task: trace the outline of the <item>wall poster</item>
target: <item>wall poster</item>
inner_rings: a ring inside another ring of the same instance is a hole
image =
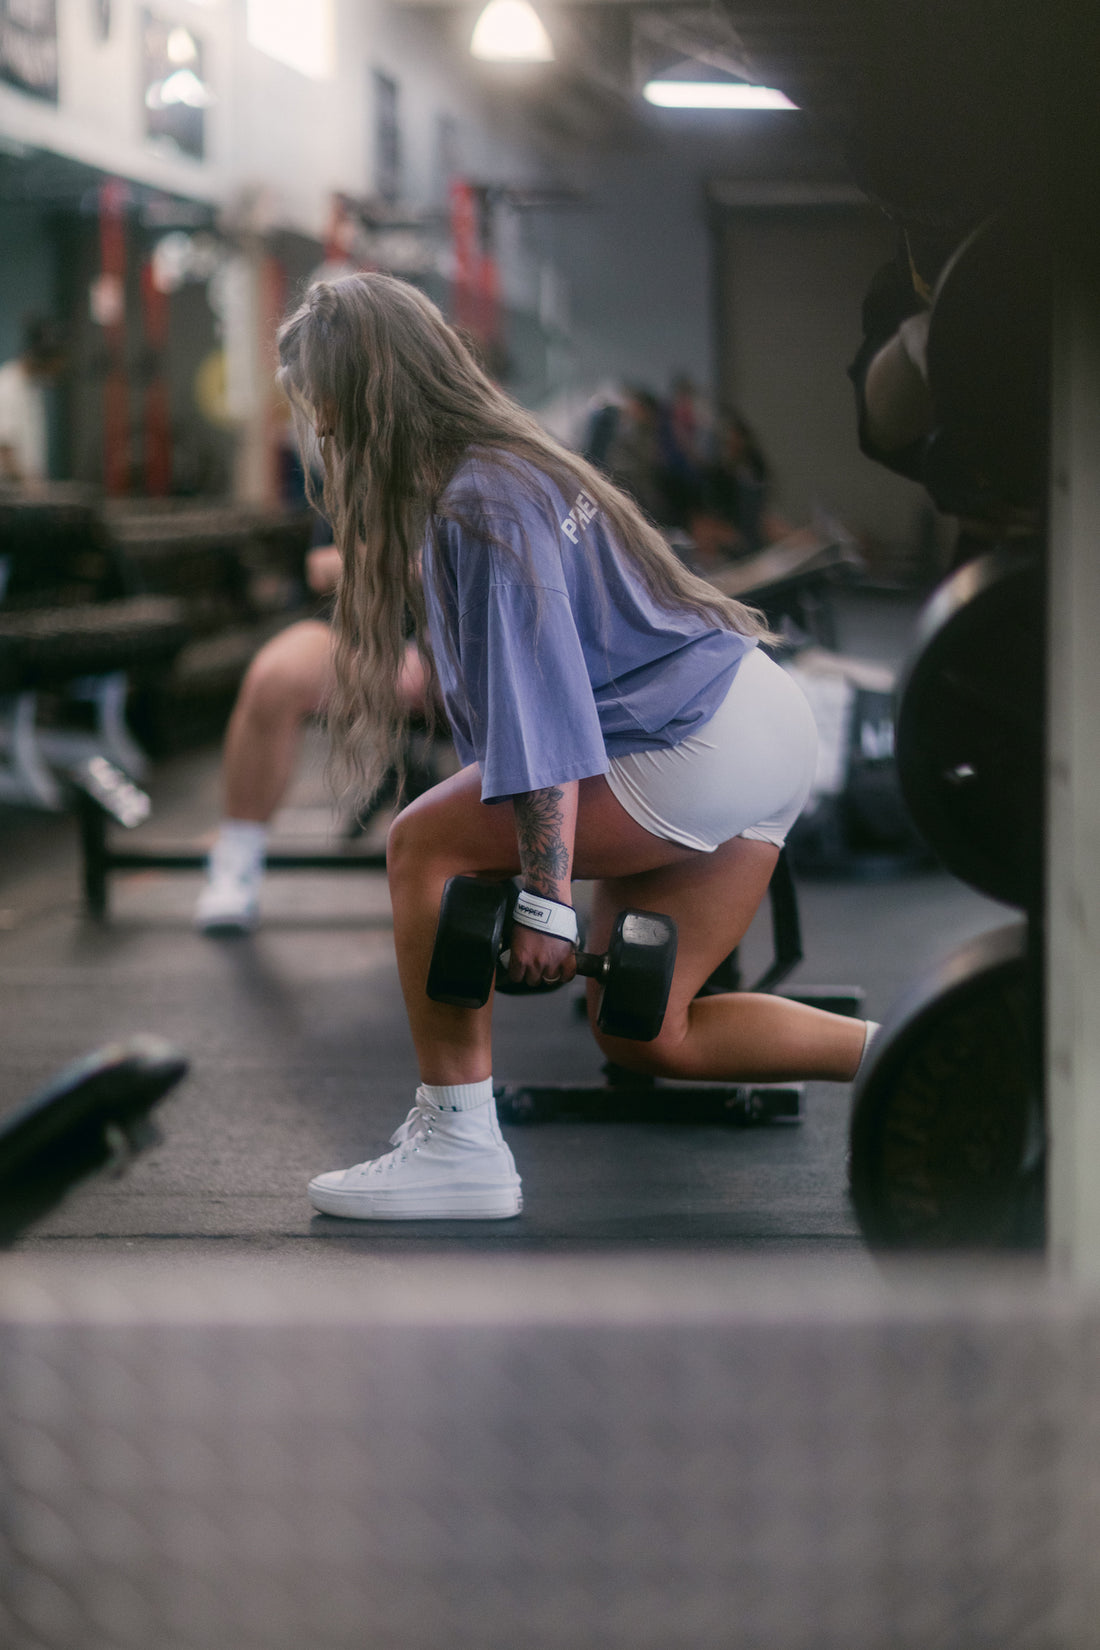
[[[0,0],[0,80],[28,93],[56,103],[58,98],[58,56],[56,0]]]
[[[142,13],[142,75],[146,138],[198,161],[205,155],[205,112],[214,99],[206,79],[204,44],[185,22],[168,20],[147,9]]]

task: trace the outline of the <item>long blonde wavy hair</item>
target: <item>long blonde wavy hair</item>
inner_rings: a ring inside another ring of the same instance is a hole
[[[597,470],[555,440],[487,376],[471,350],[427,296],[405,281],[376,272],[316,283],[279,330],[280,383],[294,408],[303,450],[316,437],[323,466],[323,490],[316,502],[330,522],[343,559],[335,612],[335,688],[326,711],[343,777],[368,796],[391,765],[399,769],[408,716],[399,699],[398,681],[408,637],[416,638],[433,698],[438,678],[427,626],[420,568],[426,536],[442,513],[457,516],[441,497],[468,450],[511,471],[510,482],[531,489],[531,477],[514,464],[523,459],[551,480],[569,500],[581,489],[598,505],[610,532],[655,600],[667,607],[687,609],[726,628],[762,638],[768,634],[760,613],[720,594],[685,568],[636,505]]]

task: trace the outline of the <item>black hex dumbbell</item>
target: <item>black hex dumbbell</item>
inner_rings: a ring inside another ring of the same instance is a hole
[[[577,972],[602,983],[596,1022],[607,1035],[649,1041],[659,1034],[667,1005],[675,961],[677,938],[674,920],[662,914],[627,910],[618,914],[607,954],[577,952]],[[479,1008],[488,1001],[500,953],[508,946],[516,891],[513,884],[490,883],[467,877],[453,877],[445,885],[426,991],[432,1000],[464,1008]]]

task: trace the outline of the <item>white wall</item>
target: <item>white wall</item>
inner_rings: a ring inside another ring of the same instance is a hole
[[[110,38],[101,43],[92,32],[92,6],[83,0],[58,0],[59,94],[56,106],[0,84],[0,136],[72,158],[108,172],[208,202],[223,199],[227,189],[223,106],[209,112],[210,158],[202,164],[157,153],[144,142],[139,35],[141,6],[134,0],[114,0]],[[173,0],[171,15],[195,30],[209,48],[209,73],[217,83],[229,58],[230,7],[194,5],[187,0]]]
[[[521,110],[508,122],[485,97],[474,65],[455,50],[431,17],[377,0],[335,0],[336,70],[331,79],[314,80],[255,49],[247,40],[245,0],[166,0],[152,9],[183,24],[204,44],[204,72],[217,100],[206,114],[206,156],[201,162],[160,152],[144,138],[141,96],[141,0],[113,0],[109,39],[95,38],[89,0],[58,0],[59,98],[55,106],[0,84],[0,137],[49,150],[118,175],[193,198],[230,205],[246,190],[262,189],[269,223],[319,237],[325,228],[329,194],[336,189],[363,196],[374,190],[373,67],[389,74],[399,83],[407,200],[416,207],[438,201],[437,126],[441,114],[457,122],[463,166],[481,176],[523,182],[540,175],[545,161],[538,144],[523,128]]]
[[[571,180],[585,193],[585,207],[559,216],[553,226],[554,257],[569,285],[573,331],[573,377],[579,390],[607,380],[631,381],[663,394],[674,374],[685,372],[713,393],[721,388],[716,331],[717,302],[712,213],[707,188],[715,179],[836,179],[843,176],[839,162],[800,116],[646,109],[631,141],[589,152],[577,162]]]
[[[575,380],[591,389],[604,380],[632,381],[663,394],[673,373],[685,371],[708,386],[712,378],[713,352],[709,238],[704,197],[705,175],[673,146],[591,157],[580,173],[587,204],[560,216],[554,226],[556,259],[569,288]]]

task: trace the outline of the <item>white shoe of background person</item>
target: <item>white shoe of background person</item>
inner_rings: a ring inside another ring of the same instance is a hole
[[[206,880],[196,907],[194,920],[197,928],[210,935],[238,935],[253,932],[259,920],[259,899],[264,873],[267,832],[266,825],[250,821],[224,820],[207,861]]]
[[[326,1214],[361,1220],[502,1219],[518,1215],[522,1207],[521,1182],[510,1150],[500,1134],[490,1079],[481,1084],[446,1087],[421,1085],[408,1117],[392,1137],[394,1151],[344,1170],[320,1174],[309,1183],[308,1196],[315,1209]]]

